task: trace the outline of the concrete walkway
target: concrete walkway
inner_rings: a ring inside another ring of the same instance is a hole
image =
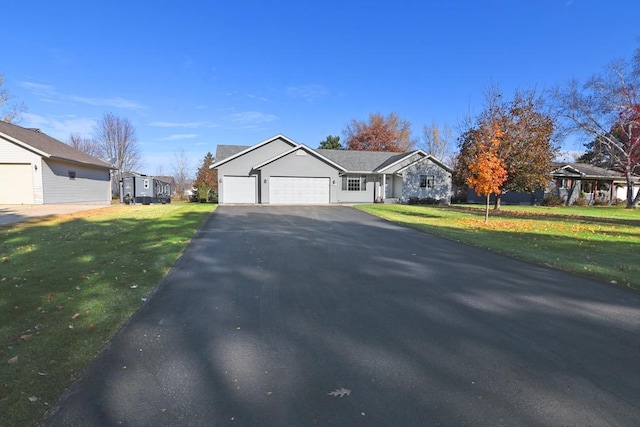
[[[64,204],[44,204],[42,205],[0,205],[0,226],[28,220],[33,218],[72,213],[83,211],[104,208],[112,205]]]

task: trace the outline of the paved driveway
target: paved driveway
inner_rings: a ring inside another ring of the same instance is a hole
[[[224,207],[219,208],[151,299],[64,396],[44,425],[107,425],[306,426],[551,425],[640,426],[640,294],[510,259],[403,228],[346,207]],[[327,394],[341,388],[344,398]]]

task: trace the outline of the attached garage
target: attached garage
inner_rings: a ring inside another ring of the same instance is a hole
[[[31,164],[4,164],[0,163],[0,204],[33,204],[34,200],[33,180]]]
[[[271,177],[269,189],[269,199],[271,204],[326,204],[330,203],[330,178],[326,177],[279,177],[275,176]]]
[[[256,176],[225,176],[222,178],[223,184],[223,202],[226,203],[251,204],[256,203],[257,199],[256,194]]]

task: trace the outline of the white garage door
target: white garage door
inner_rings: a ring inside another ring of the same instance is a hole
[[[4,164],[0,163],[0,204],[33,204],[34,199],[33,184],[33,178],[30,164]]]
[[[269,192],[271,204],[324,204],[330,202],[330,178],[294,177],[271,177],[270,181]]]
[[[227,176],[223,176],[223,203],[256,203],[256,180],[255,176],[249,177]]]

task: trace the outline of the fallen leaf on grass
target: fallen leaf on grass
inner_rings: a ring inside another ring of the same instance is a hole
[[[20,339],[26,341],[32,338],[33,336],[33,334],[24,334],[20,336]]]
[[[80,315],[80,313],[77,313],[72,316],[71,317],[72,320],[76,320]]]
[[[11,358],[8,361],[9,364],[16,364],[18,361],[19,356],[15,356]]]
[[[28,398],[30,402],[35,402],[39,400],[39,398],[35,396],[31,396]]]
[[[339,388],[341,389],[335,389],[335,390],[328,393],[327,394],[334,397],[339,397],[341,398],[345,396],[349,396],[352,390],[344,388]]]
[[[95,327],[93,323],[90,323],[87,328],[88,331],[92,331],[94,328]]]

